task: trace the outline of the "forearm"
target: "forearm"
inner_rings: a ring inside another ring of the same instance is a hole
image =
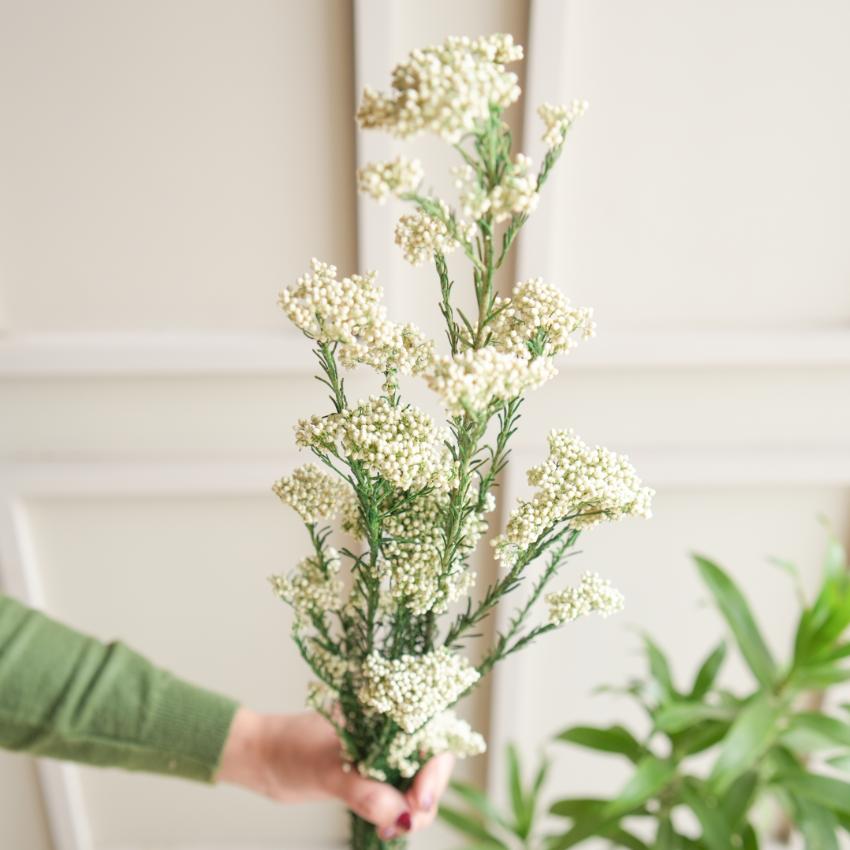
[[[92,764],[167,774],[204,781],[213,781],[236,707],[233,701],[185,682],[156,667],[120,642],[105,644],[62,625],[5,597],[0,596],[0,747]]]

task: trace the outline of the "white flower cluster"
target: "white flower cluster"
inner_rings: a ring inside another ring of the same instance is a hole
[[[337,513],[340,503],[351,489],[339,479],[326,473],[314,464],[308,463],[294,470],[291,475],[283,477],[274,484],[272,489],[279,498],[294,509],[306,523],[313,523],[321,519],[332,519]]]
[[[431,486],[437,489],[446,489],[454,478],[454,470],[440,434],[427,414],[411,405],[393,406],[385,397],[372,397],[353,408],[322,418],[315,416],[308,420],[301,420],[296,427],[296,443],[303,447],[314,447],[336,452],[337,443],[351,460],[362,462],[371,474],[379,475],[401,490]]]
[[[404,655],[396,659],[387,659],[377,653],[367,656],[362,669],[363,685],[359,692],[359,699],[363,705],[389,717],[404,731],[411,734],[451,705],[472,685],[481,677],[478,671],[463,657],[452,653],[445,646],[423,655]]]
[[[359,191],[369,195],[382,204],[393,194],[400,194],[413,191],[417,188],[423,177],[422,165],[418,159],[409,159],[403,156],[399,156],[392,160],[370,163],[357,170],[357,178]]]
[[[616,520],[628,515],[650,518],[654,490],[643,486],[628,458],[599,446],[591,447],[575,436],[572,430],[552,430],[548,436],[549,456],[545,462],[528,470],[527,477],[530,484],[538,488],[532,499],[520,500],[511,514],[503,534],[493,540],[499,559],[506,565],[511,565],[520,550],[530,544],[564,518],[571,517],[570,526],[574,529],[589,528],[605,520]]]
[[[473,220],[479,220],[489,213],[493,215],[494,221],[498,223],[520,214],[530,215],[536,208],[539,201],[539,194],[537,190],[537,178],[532,169],[533,164],[531,158],[519,153],[512,167],[507,170],[500,183],[488,192],[480,183],[474,169],[468,165],[455,169],[456,180],[455,185],[460,191],[459,200],[463,215]]]
[[[341,606],[341,595],[343,591],[343,583],[339,577],[340,561],[338,554],[333,548],[327,548],[326,553],[326,571],[315,556],[303,559],[289,577],[274,575],[269,579],[273,589],[278,596],[293,608],[295,615],[295,627],[299,628],[309,622],[313,616],[323,616],[328,612],[338,610]]]
[[[340,362],[349,369],[360,362],[382,372],[391,370],[405,374],[417,374],[426,369],[433,359],[433,344],[412,324],[399,325],[386,319],[386,310],[380,302],[383,290],[374,284],[376,275],[373,271],[364,276],[356,275],[338,280],[336,267],[313,258],[310,272],[298,279],[296,287],[284,289],[280,294],[279,302],[291,321],[309,336],[322,342],[340,344],[338,355]]]
[[[322,676],[327,689],[326,697],[332,700],[342,686],[346,675],[355,665],[329,650],[315,640],[310,642],[309,649],[309,656],[318,673]]]
[[[357,115],[361,127],[384,129],[396,136],[404,138],[426,131],[436,133],[451,144],[458,142],[463,134],[473,130],[477,122],[487,119],[490,105],[506,107],[518,99],[520,92],[517,75],[505,70],[505,64],[522,60],[522,47],[514,44],[511,35],[495,34],[490,36],[471,39],[467,37],[449,37],[442,45],[413,50],[406,61],[394,68],[391,79],[392,91],[385,93],[366,88]]]
[[[329,686],[325,682],[317,681],[308,682],[307,691],[307,695],[305,701],[306,706],[322,714],[327,714],[332,710],[335,703],[338,698],[338,692]]]
[[[558,625],[576,620],[580,617],[595,613],[605,618],[622,610],[624,606],[624,596],[612,586],[610,581],[593,572],[584,572],[579,587],[568,587],[558,592],[548,594],[545,599],[549,607],[549,624]]]
[[[295,287],[283,289],[279,297],[279,304],[293,324],[309,336],[321,342],[355,343],[361,331],[380,317],[381,288],[375,285],[375,272],[370,272],[364,276],[356,275],[337,280],[337,267],[312,258],[310,271],[298,279]]]
[[[491,327],[495,345],[499,350],[522,356],[529,356],[529,342],[542,335],[542,355],[548,357],[568,352],[578,344],[572,335],[579,335],[585,340],[594,336],[596,327],[592,317],[592,308],[573,307],[568,299],[559,289],[537,278],[517,283],[510,299],[497,299],[495,307],[499,312]]]
[[[472,729],[467,722],[459,718],[451,711],[445,711],[435,717],[414,734],[398,733],[388,748],[387,760],[388,765],[396,770],[406,779],[415,775],[421,765],[431,757],[446,752],[450,752],[459,758],[463,758],[478,755],[486,751],[486,744],[483,737]]]
[[[556,149],[564,143],[567,133],[574,122],[585,113],[589,105],[587,101],[575,99],[569,106],[558,106],[547,103],[542,104],[538,109],[538,114],[545,124],[545,131],[542,139],[550,149]]]
[[[469,590],[475,582],[475,574],[464,567],[464,556],[474,548],[487,527],[482,515],[471,514],[466,521],[459,549],[447,574],[442,576],[441,554],[445,546],[441,522],[441,503],[432,495],[416,499],[406,511],[386,517],[383,528],[386,539],[382,551],[391,579],[389,594],[394,601],[403,603],[413,614],[421,615],[433,610],[440,613]]]
[[[403,374],[420,374],[429,368],[435,358],[433,341],[427,338],[412,324],[399,325],[386,319],[380,319],[363,330],[358,341],[341,347],[339,351],[339,360],[343,367],[350,368],[359,363],[369,366],[380,372],[394,371]]]
[[[539,358],[535,360],[487,347],[476,350],[469,349],[456,355],[437,359],[432,370],[426,376],[427,383],[440,397],[447,410],[453,414],[461,414],[467,410],[477,412],[483,411],[496,399],[506,400],[518,396],[531,389],[537,388],[558,373],[551,358]]]
[[[448,254],[455,250],[459,244],[444,221],[424,212],[418,211],[400,216],[395,229],[395,243],[401,248],[405,260],[414,266],[418,266],[433,258],[435,253]],[[447,220],[450,214],[445,204],[440,202],[445,217]]]

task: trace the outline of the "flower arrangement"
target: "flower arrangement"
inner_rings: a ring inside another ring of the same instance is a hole
[[[483,752],[486,743],[451,709],[495,664],[563,623],[593,612],[606,616],[622,608],[622,596],[598,575],[586,574],[578,586],[545,593],[583,529],[626,516],[649,516],[652,491],[642,485],[627,458],[584,443],[569,429],[550,433],[548,459],[527,472],[535,493],[515,506],[503,531],[491,541],[503,570],[496,581],[475,597],[470,557],[487,530],[498,476],[506,466],[524,395],[556,375],[554,360],[594,334],[591,310],[573,306],[559,289],[537,278],[518,283],[508,298],[496,293],[493,277],[505,261],[585,104],[540,107],[547,152],[537,172],[528,157],[512,154],[511,134],[502,112],[520,96],[516,75],[505,67],[522,59],[522,50],[507,34],[472,39],[452,37],[439,46],[416,50],[394,70],[388,94],[366,89],[357,115],[360,126],[404,137],[434,132],[454,148],[462,162],[456,173],[459,196],[454,206],[422,189],[422,164],[404,157],[365,166],[357,174],[359,190],[382,202],[394,195],[412,206],[398,221],[394,237],[408,263],[434,263],[448,348],[444,354],[412,324],[398,324],[387,317],[374,272],[341,276],[334,266],[314,259],[308,272],[280,294],[280,307],[313,344],[321,380],[330,391],[331,410],[298,422],[295,441],[318,459],[276,482],[274,490],[305,522],[312,550],[290,575],[272,577],[273,590],[294,609],[293,638],[316,678],[307,702],[334,724],[351,768],[403,788],[427,758],[448,750],[465,757]],[[546,555],[548,559],[510,623],[476,662],[461,653],[473,631]],[[446,254],[460,250],[468,263],[478,312],[468,315],[455,305]],[[446,413],[445,427],[401,397],[400,377],[422,379],[438,397]],[[340,369],[370,367],[382,377],[380,392],[361,401],[348,398]],[[388,848],[371,827],[352,815],[353,848]],[[548,603],[549,617],[530,624],[537,600]],[[347,535],[348,545],[331,546],[333,534]]]
[[[635,732],[620,725],[567,727],[554,740],[624,760],[631,766],[627,783],[605,798],[567,798],[551,802],[548,812],[561,820],[543,822],[541,800],[549,762],[543,758],[529,783],[523,780],[517,750],[508,747],[509,811],[502,811],[473,786],[455,782],[456,795],[464,809],[441,805],[440,815],[462,835],[468,850],[561,850],[603,840],[608,846],[633,850],[688,848],[695,850],[754,850],[766,844],[804,846],[810,850],[839,850],[841,834],[850,832],[850,722],[847,702],[830,709],[842,696],[829,690],[849,680],[847,629],[850,624],[850,573],[844,548],[834,538],[829,541],[821,582],[811,602],[807,601],[795,566],[780,562],[796,577],[800,608],[789,659],[781,664],[768,648],[743,593],[723,569],[703,557],[694,558],[701,577],[728,626],[737,653],[752,675],[752,686],[736,694],[717,684],[727,653],[725,641],[710,651],[686,687],[677,687],[665,654],[650,638],[644,639],[649,675],[618,690],[637,701],[648,722]]]

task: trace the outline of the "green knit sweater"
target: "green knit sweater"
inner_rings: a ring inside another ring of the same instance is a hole
[[[120,642],[105,644],[67,627],[0,594],[0,748],[24,751],[36,755],[183,777],[208,782],[214,778],[236,706],[234,701],[183,681],[158,668]]]

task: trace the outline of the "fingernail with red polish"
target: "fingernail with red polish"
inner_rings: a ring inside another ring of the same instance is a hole
[[[412,821],[410,813],[407,811],[403,811],[396,820],[396,826],[400,828],[402,831],[406,832],[410,830],[412,825]]]

